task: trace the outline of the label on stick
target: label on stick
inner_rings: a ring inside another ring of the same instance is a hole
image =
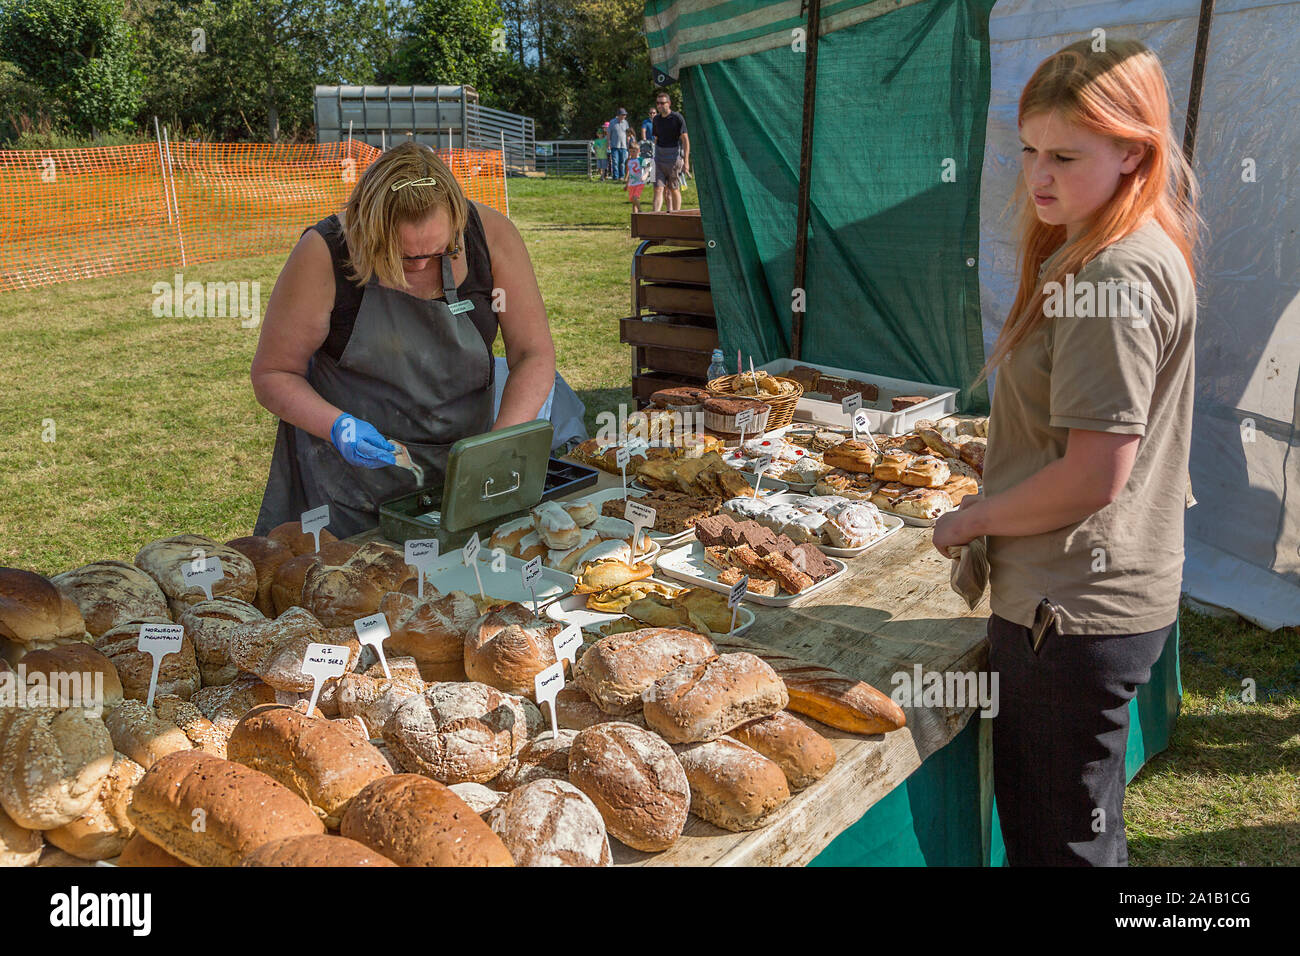
[[[147,623],[142,624],[138,635],[137,646],[141,652],[149,654],[153,660],[153,664],[149,688],[145,706],[152,708],[158,682],[162,660],[167,656],[181,651],[183,646],[184,628],[181,624],[165,624]]]
[[[345,672],[350,656],[349,648],[345,646],[317,643],[309,643],[304,654],[301,671],[313,679],[313,688],[307,708],[307,715],[313,715],[322,686],[326,680],[340,676]]]
[[[552,731],[552,738],[558,737],[558,728],[555,707],[555,699],[565,685],[564,667],[562,659],[557,661],[534,676],[536,702],[540,708],[545,701],[549,715]]]
[[[740,604],[748,588],[748,574],[740,576],[742,577],[732,586],[728,596],[728,607],[734,609]]]
[[[738,431],[743,432],[749,431],[754,419],[754,409],[751,407],[747,407],[738,412],[735,416],[735,424]]]
[[[841,402],[842,411],[848,415],[852,415],[862,407],[863,398],[860,392],[855,392],[844,397]]]
[[[436,561],[439,554],[439,541],[435,538],[409,539],[405,542],[405,562],[417,571],[417,597],[422,599],[425,576]]]
[[[329,508],[327,504],[301,513],[300,522],[303,533],[309,533],[314,536],[316,553],[320,551],[320,537],[319,532],[329,523]]]
[[[473,566],[481,547],[479,536],[475,531],[462,549],[462,562],[466,567]]]
[[[223,578],[223,570],[220,558],[215,556],[208,556],[194,559],[185,563],[182,569],[183,577],[187,585],[201,588],[210,601],[213,597],[212,586]]]
[[[622,445],[617,447],[616,452],[616,466],[621,470],[626,468],[630,461],[630,450],[627,445]]]
[[[576,664],[576,656],[583,643],[581,628],[575,624],[570,624],[553,637],[553,647],[557,661],[562,662],[567,659],[571,665]]]
[[[522,576],[523,586],[531,592],[536,582],[542,576],[542,565],[541,556],[539,555],[525,563],[522,568]]]

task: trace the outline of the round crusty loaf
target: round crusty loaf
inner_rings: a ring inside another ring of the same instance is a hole
[[[464,782],[451,785],[449,789],[459,797],[476,813],[485,819],[489,812],[497,806],[504,797],[504,794],[479,783],[469,782]]]
[[[50,578],[53,584],[78,606],[84,618],[86,629],[92,637],[98,637],[111,628],[129,621],[147,617],[171,617],[166,597],[153,579],[134,565],[114,560],[95,562]]]
[[[173,624],[169,618],[158,617],[137,620],[116,626],[105,632],[95,643],[94,647],[111,661],[119,676],[125,697],[140,700],[147,699],[153,665],[152,656],[138,649],[139,633],[143,623]],[[163,657],[158,677],[157,694],[169,694],[188,700],[201,686],[201,679],[192,642],[188,636],[183,636],[181,650]]]
[[[715,740],[674,748],[688,779],[691,793],[691,812],[716,826],[736,832],[755,829],[765,825],[768,817],[789,799],[790,794],[785,776],[778,765],[751,748],[725,735]]]
[[[577,733],[570,750],[568,779],[586,794],[598,808],[610,834],[626,845],[639,850],[654,852],[668,848],[681,836],[689,813],[691,796],[686,774],[673,750],[663,739],[648,731],[625,722],[606,722]]]
[[[660,678],[642,694],[643,714],[649,727],[671,743],[699,742],[716,738],[747,721],[777,713],[789,703],[789,696],[783,681],[764,660],[747,652],[729,653],[698,664],[685,664]]]
[[[359,549],[360,544],[344,541],[332,541],[327,544],[323,542],[320,554],[308,553],[289,558],[278,567],[272,575],[271,590],[271,602],[274,613],[266,616],[278,616],[293,606],[302,606],[302,590],[307,570],[318,564],[341,565]]]
[[[0,868],[34,866],[39,861],[44,843],[41,832],[19,826],[0,808]]]
[[[300,521],[287,521],[269,531],[267,537],[271,540],[288,547],[293,555],[311,555],[316,547],[314,534],[303,532]],[[337,542],[337,537],[325,527],[318,531],[322,552],[328,544]]]
[[[120,867],[186,867],[190,865],[168,853],[136,832],[126,843],[116,863]]]
[[[309,643],[325,643],[349,647],[348,671],[355,665],[360,653],[360,644],[352,628],[326,628],[308,611],[294,606],[273,620],[257,621],[236,626],[230,633],[230,658],[241,671],[254,674],[274,689],[299,693],[311,692],[314,680],[302,671],[302,661]]]
[[[48,830],[71,822],[86,812],[97,799],[103,779],[111,770],[114,753],[111,738],[101,719],[86,709],[20,708],[0,708],[0,805],[17,824],[28,829]]]
[[[228,683],[234,679],[240,668],[230,659],[230,636],[238,625],[266,621],[266,616],[252,604],[234,597],[222,596],[199,602],[185,609],[176,621],[185,627],[185,634],[192,640],[203,686],[214,686]]]
[[[361,791],[351,803],[341,822],[340,835],[357,841],[401,866],[513,866],[513,861],[503,842],[471,808],[445,785],[422,776],[411,774],[397,774],[375,781]]]
[[[211,585],[212,597],[227,595],[251,602],[257,594],[257,577],[252,562],[238,551],[203,535],[183,534],[148,543],[136,556],[133,562],[156,582],[167,598],[173,619],[178,618],[185,608],[207,598],[202,587],[186,583],[183,570],[191,562],[199,558],[220,558],[223,577]]]
[[[128,814],[139,832],[177,858],[196,866],[234,866],[259,846],[276,839],[291,836],[324,833],[323,824],[302,799],[269,776],[242,765],[197,751],[170,753],[148,770],[137,786]]]
[[[382,727],[384,741],[405,771],[424,774],[447,784],[469,781],[485,783],[499,774],[530,738],[530,722],[535,729],[541,722],[535,705],[479,682],[443,682],[405,700]],[[531,719],[525,707],[531,707],[536,716]]]
[[[345,837],[325,835],[291,837],[273,841],[262,846],[245,858],[241,867],[395,867],[396,864],[366,846]]]
[[[826,775],[835,763],[836,755],[830,741],[789,712],[781,711],[774,715],[749,722],[731,731],[730,736],[756,750],[780,766],[792,791],[800,790]]]
[[[528,741],[502,772],[491,781],[491,789],[506,793],[536,779],[569,779],[569,751],[577,731],[561,729],[556,737],[547,733]]]
[[[76,706],[92,710],[117,706],[124,698],[123,689],[116,667],[104,654],[89,645],[77,643],[27,653],[22,660],[30,690],[34,673],[43,673],[54,706]]]
[[[495,687],[508,693],[534,699],[534,677],[556,661],[552,640],[564,626],[559,622],[541,619],[521,604],[513,603],[482,616],[470,628],[464,643],[464,665],[467,678]]]
[[[341,565],[317,565],[307,569],[302,590],[302,604],[327,627],[351,627],[356,619],[375,613],[385,593],[398,590],[404,582],[414,577],[412,567],[406,564],[404,554],[392,546],[376,541],[368,541]]]
[[[227,546],[243,554],[253,565],[257,580],[257,589],[253,604],[264,616],[272,617],[276,616],[271,591],[276,571],[286,561],[294,557],[294,553],[287,545],[264,536],[251,535],[233,539],[226,542]]]
[[[618,716],[634,713],[642,708],[641,694],[658,679],[683,664],[703,662],[717,656],[717,651],[709,640],[697,632],[678,628],[652,627],[611,635],[598,640],[583,653],[575,670],[575,683],[606,713]]]
[[[433,588],[427,588],[424,601],[408,594],[394,591],[384,595],[377,610],[385,614],[390,628],[390,636],[384,643],[385,653],[391,657],[400,655],[413,657],[424,680],[429,682],[465,680],[466,676],[464,662],[466,637],[480,616],[477,606],[469,596],[461,591],[453,591],[445,595],[430,597]]]
[[[247,711],[260,704],[276,703],[276,691],[254,675],[241,673],[229,684],[203,688],[193,696],[192,701],[202,714],[211,721],[217,733],[227,738],[235,726]]]
[[[391,678],[367,674],[348,673],[330,683],[328,699],[324,691],[321,696],[321,709],[328,713],[326,705],[332,703],[339,717],[361,719],[371,735],[378,735],[393,713],[410,697],[423,693],[428,686],[421,678],[396,674]]]
[[[488,816],[488,823],[501,839],[518,866],[612,866],[612,856],[604,822],[599,811],[590,799],[570,782],[544,778],[525,785],[511,792]]]
[[[45,835],[50,843],[77,858],[90,861],[103,860],[118,856],[134,832],[134,827],[126,813],[135,788],[146,769],[120,753],[115,755],[109,772],[105,777],[96,800],[85,814],[64,826],[48,830]]]
[[[20,653],[84,641],[88,636],[83,618],[76,604],[44,576],[25,570],[0,567],[0,637],[13,643]]]
[[[568,684],[557,694],[555,702],[557,725],[563,729],[580,730],[609,720],[610,716],[600,709],[582,689],[573,684]]]
[[[373,780],[391,775],[391,770],[381,754],[366,741],[328,719],[309,717],[290,708],[278,705],[264,705],[249,712],[234,729],[228,743],[229,758],[270,776],[306,800],[328,829],[336,829],[350,801]]]

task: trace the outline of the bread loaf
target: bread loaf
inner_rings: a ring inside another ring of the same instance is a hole
[[[459,797],[476,813],[485,818],[490,811],[498,805],[504,797],[504,794],[479,783],[469,782],[451,785],[449,789]]]
[[[511,856],[503,842],[471,808],[445,785],[416,774],[398,774],[375,781],[360,792],[345,813],[340,830],[341,834],[366,846],[401,866],[513,866]]]
[[[375,613],[385,593],[398,590],[404,582],[414,577],[412,567],[406,564],[404,554],[391,546],[375,541],[365,543],[341,565],[319,565],[309,568],[304,579],[301,603],[327,627],[351,627],[356,619]]]
[[[245,867],[309,867],[313,868],[354,867],[396,867],[394,863],[371,849],[351,839],[326,834],[292,837],[272,841],[260,847],[247,856],[241,865]]]
[[[778,765],[751,748],[729,737],[725,737],[675,748],[689,782],[691,797],[691,812],[716,826],[733,831],[753,830],[765,825],[769,816],[789,799],[790,794],[785,776]]]
[[[563,624],[539,618],[521,604],[513,603],[483,615],[469,630],[464,643],[464,665],[467,678],[495,687],[508,693],[534,699],[534,677],[556,661],[552,639],[562,630]]]
[[[47,578],[29,571],[11,568],[0,568],[0,637],[12,643],[17,651],[11,661],[32,650],[45,649],[86,640],[88,636],[83,618],[76,604],[61,592]]]
[[[226,684],[234,679],[239,669],[230,657],[230,637],[238,625],[266,621],[265,615],[254,605],[236,598],[222,596],[199,602],[185,609],[176,621],[185,627],[185,634],[192,640],[203,686]]]
[[[717,651],[709,640],[697,632],[678,628],[651,627],[608,636],[597,641],[582,654],[575,669],[574,681],[605,713],[621,716],[641,710],[641,694],[657,680],[680,665],[705,661],[716,656]]]
[[[513,790],[488,816],[488,823],[500,838],[518,866],[612,866],[612,857],[604,822],[598,809],[582,791],[568,781],[545,779],[535,781]]]
[[[95,562],[55,576],[51,580],[58,590],[76,604],[83,616],[86,630],[91,636],[97,638],[111,628],[128,621],[149,617],[171,617],[166,597],[153,579],[134,565],[113,560]]]
[[[72,822],[46,832],[45,837],[51,844],[80,859],[92,861],[109,859],[119,855],[135,829],[128,818],[127,811],[135,787],[146,771],[144,767],[119,753],[115,755],[109,772],[102,782],[98,796],[86,813]]]
[[[563,729],[581,730],[593,725],[610,720],[610,716],[600,709],[582,689],[572,684],[568,684],[558,694],[555,701],[557,726]]]
[[[276,690],[306,693],[313,689],[314,680],[302,671],[302,661],[309,643],[337,644],[349,648],[348,671],[355,665],[360,653],[360,644],[352,628],[326,628],[309,611],[294,607],[274,619],[238,625],[230,632],[230,658],[241,671],[254,674]]]
[[[253,604],[264,616],[272,617],[276,616],[272,595],[272,587],[277,569],[286,561],[294,557],[294,553],[287,545],[264,536],[253,535],[232,539],[225,544],[242,554],[253,564],[257,582],[257,589]]]
[[[789,700],[785,686],[770,666],[753,654],[741,652],[721,656],[699,664],[684,664],[658,680],[642,694],[643,712],[648,726],[672,743],[687,743],[713,739],[750,720],[773,714],[785,707]]]
[[[211,585],[212,596],[232,596],[251,603],[257,592],[257,576],[251,561],[234,549],[201,535],[184,534],[151,542],[136,555],[134,563],[156,582],[167,598],[172,618],[177,618],[185,608],[207,598],[201,587],[187,583],[184,576],[185,566],[200,558],[220,558],[224,577]]]
[[[433,588],[427,588],[424,600],[399,592],[390,592],[382,597],[378,610],[384,614],[390,629],[390,636],[385,642],[385,653],[390,656],[404,655],[414,658],[422,678],[428,682],[466,680],[464,662],[466,636],[480,615],[477,607],[471,598],[462,591],[453,591],[445,595],[431,596]]]
[[[623,843],[635,849],[652,852],[665,850],[682,835],[690,807],[691,796],[686,775],[671,747],[655,734],[625,722],[609,722],[596,725],[577,733],[569,750],[569,780],[591,799],[600,812],[609,833]]]
[[[477,682],[449,683],[432,684],[427,690],[404,701],[383,726],[383,738],[404,771],[424,774],[449,785],[468,781],[485,783],[501,773],[529,739],[531,728],[540,725],[540,714],[532,703]],[[532,719],[525,708],[532,708]]]
[[[39,860],[44,844],[41,832],[19,826],[0,808],[0,868],[34,866]]]
[[[173,722],[160,717],[142,701],[131,699],[105,714],[104,721],[114,748],[147,770],[170,753],[194,749],[194,742]]]
[[[150,868],[165,867],[189,867],[187,863],[174,857],[165,850],[146,839],[137,832],[129,838],[117,861],[118,867],[146,867]]]
[[[402,703],[410,697],[423,693],[427,686],[422,679],[405,676],[395,676],[391,679],[363,674],[347,673],[332,684],[331,695],[338,717],[360,717],[373,737],[379,735],[387,721]],[[322,705],[326,699],[322,692]]]
[[[796,717],[784,710],[773,715],[743,724],[732,731],[730,736],[754,749],[777,764],[782,770],[792,791],[800,790],[826,775],[835,763],[836,754],[829,741]]]
[[[116,706],[124,699],[123,688],[115,666],[106,656],[89,645],[78,643],[27,653],[22,660],[28,686],[29,700],[34,687],[33,674],[44,674],[48,698],[52,706],[76,706],[95,711]]]
[[[72,822],[90,809],[100,792],[101,783],[112,767],[114,752],[110,736],[100,717],[84,709],[24,708],[0,708],[0,805],[15,823],[28,829],[47,830]]]
[[[287,559],[273,572],[271,586],[271,601],[274,614],[267,617],[281,615],[292,606],[302,606],[302,591],[306,573],[315,565],[341,565],[361,547],[353,542],[333,541],[323,545],[319,554],[303,554]]]
[[[107,630],[95,643],[95,648],[111,661],[119,676],[125,697],[140,700],[147,699],[153,667],[153,656],[138,650],[139,632],[143,624],[172,624],[171,620],[164,617],[138,619]],[[157,693],[174,695],[188,700],[202,685],[192,641],[183,635],[181,650],[163,657],[158,677]]]
[[[279,705],[264,705],[249,712],[234,729],[228,743],[229,758],[268,775],[302,797],[322,820],[327,828],[336,829],[350,801],[373,780],[392,774],[384,758],[369,743],[327,719],[313,718]]]
[[[203,688],[193,696],[192,701],[211,722],[218,733],[228,738],[234,727],[247,711],[260,704],[276,703],[276,691],[254,675],[241,673],[229,684]]]
[[[303,800],[267,775],[239,764],[196,751],[172,753],[151,766],[137,786],[128,814],[141,834],[184,862],[197,866],[233,866],[262,844],[284,837],[324,833],[324,826]]]
[[[281,524],[270,531],[267,536],[270,540],[285,546],[296,556],[313,554],[316,549],[315,537],[312,533],[303,532],[300,521],[289,521]],[[338,541],[337,537],[325,527],[318,531],[322,553],[327,545]]]
[[[491,781],[491,788],[504,793],[537,779],[568,779],[569,751],[577,731],[561,730],[554,738],[548,733],[529,740],[511,760],[505,769]]]

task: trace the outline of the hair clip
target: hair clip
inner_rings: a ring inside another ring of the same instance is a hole
[[[431,177],[424,178],[401,180],[394,183],[390,186],[390,190],[394,192],[407,186],[432,186],[437,185],[437,180]]]

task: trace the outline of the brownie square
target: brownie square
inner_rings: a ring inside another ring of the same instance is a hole
[[[741,529],[741,536],[744,543],[761,555],[760,546],[775,542],[776,534],[769,528],[752,521],[746,521]]]
[[[756,522],[746,521],[737,522],[733,519],[730,526],[724,526],[722,533],[723,543],[729,547],[738,547],[744,543],[743,532],[745,525],[752,524],[756,524]]]
[[[814,582],[822,580],[838,570],[837,566],[815,545],[811,543],[804,543],[793,548],[785,555],[795,567],[812,578]]]
[[[756,547],[755,550],[762,556],[766,556],[770,554],[778,554],[789,557],[791,551],[795,550],[798,544],[784,534],[779,534],[774,537],[772,542],[766,543],[761,547]]]

